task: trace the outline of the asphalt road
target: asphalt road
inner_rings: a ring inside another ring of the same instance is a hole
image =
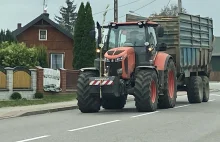
[[[83,114],[78,111],[80,110],[75,110],[46,114],[1,120],[0,121],[0,142],[27,142],[31,141],[36,142],[208,142],[218,142],[220,138],[220,93],[211,94],[210,103],[193,104],[189,104],[186,96],[179,96],[177,100],[177,106],[172,109],[159,110],[153,113],[137,113],[133,102],[128,102],[125,109],[121,111],[110,111],[102,110],[101,112],[93,114]]]

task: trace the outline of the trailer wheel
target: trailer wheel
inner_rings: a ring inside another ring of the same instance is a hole
[[[189,82],[187,86],[187,95],[189,103],[201,103],[203,100],[203,85],[202,78],[199,76],[191,76],[189,80]]]
[[[95,77],[96,75],[95,73],[91,72],[84,72],[79,75],[77,85],[77,97],[79,110],[83,113],[89,113],[98,112],[100,109],[101,103],[99,94],[95,95],[90,94],[90,90],[91,86],[89,84],[89,78],[91,77]]]
[[[175,65],[173,60],[172,59],[168,61],[167,68],[164,72],[164,87],[163,94],[165,95],[159,96],[159,101],[158,99],[159,103],[159,108],[171,108],[175,107],[177,95],[177,91],[176,78],[176,70]]]
[[[100,99],[103,101],[101,103],[103,108],[106,109],[123,109],[126,103],[126,101],[127,97],[125,96],[121,96],[119,97],[114,97],[104,98]]]
[[[136,107],[139,112],[152,112],[156,110],[157,110],[158,96],[158,82],[157,75],[155,71],[143,70],[139,72],[138,72],[136,76],[135,85],[134,89],[135,103]]]
[[[208,102],[210,94],[209,80],[210,79],[206,76],[202,76],[203,84],[203,102]]]

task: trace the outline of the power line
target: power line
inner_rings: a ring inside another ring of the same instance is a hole
[[[139,8],[134,10],[134,12],[135,12],[141,9],[146,7],[156,1],[157,0],[154,0],[150,2],[145,5],[143,5],[143,6]],[[121,18],[126,16],[126,15],[125,13],[125,15],[118,17]],[[111,22],[111,21],[110,20],[110,22]]]
[[[128,3],[118,6],[118,8],[127,6],[128,5],[132,4],[136,2],[140,1],[142,0],[137,0],[133,1],[129,3]],[[106,11],[99,11],[101,12],[94,13],[93,16],[99,14],[103,13],[104,12]],[[115,9],[113,8],[112,8],[107,11],[113,10]]]

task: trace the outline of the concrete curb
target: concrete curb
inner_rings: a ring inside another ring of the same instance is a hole
[[[78,109],[78,107],[76,104],[75,106],[67,107],[57,108],[53,109],[43,110],[37,111],[27,112],[23,114],[18,116],[19,117],[28,116],[42,114],[51,113],[56,112],[69,110]],[[129,98],[128,97],[127,102],[133,101],[133,98]]]
[[[18,117],[30,116],[35,115],[50,113],[64,111],[78,109],[78,106],[76,105],[72,105],[74,106],[68,106],[56,108],[47,109],[34,111],[24,112],[18,115],[2,117],[0,117],[0,120],[5,119],[13,118]],[[134,100],[134,97],[132,96],[130,97],[128,97],[127,102],[130,102]],[[185,91],[184,93],[178,94],[178,96],[184,96],[186,95]],[[210,92],[217,92],[220,90],[210,90]]]
[[[32,111],[22,113],[18,115],[7,116],[5,117],[0,117],[0,120],[12,118],[18,117],[22,117],[36,115],[50,113],[64,111],[78,109],[78,106],[76,105],[72,105],[74,106],[68,106],[57,108],[46,109],[42,110]],[[128,97],[127,102],[133,101],[135,99],[132,97]]]

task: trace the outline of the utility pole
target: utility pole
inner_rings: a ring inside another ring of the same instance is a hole
[[[182,11],[182,0],[178,0],[178,3],[179,13],[183,12]]]
[[[118,22],[118,0],[114,0],[114,22]]]

